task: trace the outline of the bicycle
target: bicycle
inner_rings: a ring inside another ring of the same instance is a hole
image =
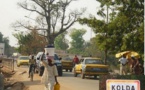
[[[34,70],[35,66],[35,65],[32,65],[31,71],[30,74],[30,81],[33,81],[34,73],[35,68]]]

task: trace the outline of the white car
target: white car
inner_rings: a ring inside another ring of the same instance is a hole
[[[41,62],[41,59],[43,52],[38,52],[38,54],[36,56],[36,69],[35,69],[37,73],[38,71],[40,77],[41,76],[42,76],[44,69],[44,67]],[[61,61],[56,53],[55,55],[54,53],[54,61],[56,62],[54,62],[57,67],[59,77],[60,76],[62,76],[62,65]],[[46,57],[44,54],[43,61],[44,59],[47,63],[46,59]]]

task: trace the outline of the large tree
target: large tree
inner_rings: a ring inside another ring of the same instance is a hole
[[[66,36],[66,32],[61,34],[55,39],[55,48],[59,50],[67,50],[67,49],[69,46],[69,41],[66,39],[65,34]]]
[[[70,32],[70,36],[72,40],[70,43],[70,47],[69,52],[75,54],[80,54],[84,52],[85,46],[84,48],[85,43],[85,39],[84,41],[83,36],[86,32],[86,30],[82,29],[73,29],[71,33]]]
[[[68,11],[68,7],[72,1],[76,1],[74,0],[24,0],[24,2],[22,2],[18,3],[19,6],[24,9],[31,12],[31,13],[35,13],[31,16],[25,16],[30,19],[28,20],[32,20],[35,22],[33,23],[29,21],[24,23],[24,21],[17,21],[14,25],[15,28],[22,27],[29,30],[33,30],[35,27],[35,30],[40,30],[45,32],[45,35],[43,34],[40,35],[44,35],[46,38],[48,42],[48,44],[54,44],[54,41],[57,36],[62,33],[69,29],[77,20],[78,18],[82,13],[77,10],[72,11]],[[33,18],[31,17],[35,17],[36,15],[36,18]]]

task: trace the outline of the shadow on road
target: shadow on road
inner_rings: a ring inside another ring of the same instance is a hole
[[[62,77],[69,77],[76,78],[80,78],[81,79],[80,73],[77,77],[74,77],[73,72],[63,72],[63,76],[59,76]],[[85,79],[86,79],[90,80],[88,79],[93,80],[99,80],[99,77],[95,78],[93,77],[95,76],[86,76]]]

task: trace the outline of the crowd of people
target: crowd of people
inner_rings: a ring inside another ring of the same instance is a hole
[[[143,65],[139,62],[139,58],[135,57],[136,56],[131,56],[131,58],[126,58],[126,54],[123,54],[121,58],[119,59],[120,67],[120,75],[127,75],[127,71],[128,69],[127,68],[129,67],[129,70],[131,74],[135,75],[139,75],[143,74]]]

